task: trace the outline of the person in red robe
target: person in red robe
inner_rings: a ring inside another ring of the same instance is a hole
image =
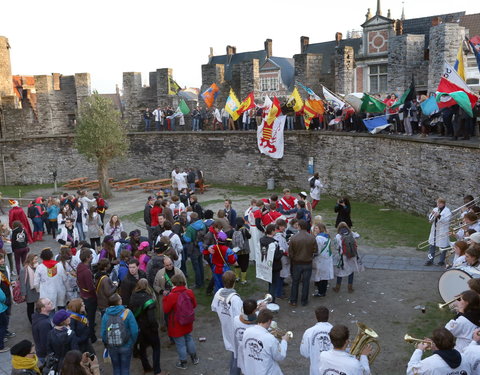
[[[19,207],[18,201],[14,200],[9,200],[10,205],[12,206],[9,212],[9,225],[12,229],[13,222],[19,220],[22,224],[24,229],[27,235],[28,243],[33,243],[33,240],[31,227],[27,217],[25,213],[21,207]]]

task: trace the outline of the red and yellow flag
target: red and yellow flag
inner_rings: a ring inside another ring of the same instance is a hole
[[[318,100],[307,100],[306,102],[305,100],[304,111],[305,128],[309,129],[312,118],[313,118],[318,115],[323,115],[324,113],[324,106],[322,101]]]
[[[254,94],[252,91],[243,101],[240,105],[239,109],[237,111],[238,114],[240,115],[244,112],[250,109],[255,108],[254,95]]]
[[[270,110],[267,115],[265,119],[265,121],[270,127],[276,118],[282,114],[281,107],[280,103],[276,97],[274,97]]]

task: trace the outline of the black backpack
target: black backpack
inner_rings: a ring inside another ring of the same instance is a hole
[[[28,218],[30,218],[32,219],[36,217],[38,213],[35,205],[30,205],[32,206],[28,207],[27,214]]]
[[[151,288],[153,286],[157,272],[163,268],[164,268],[164,256],[162,255],[153,255],[150,260],[149,262],[150,267],[147,268],[147,280]]]
[[[315,188],[315,184],[316,180],[314,177],[312,177],[309,182],[310,182],[310,186],[312,189]]]

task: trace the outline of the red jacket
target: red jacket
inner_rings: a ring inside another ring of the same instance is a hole
[[[192,300],[193,300],[194,308],[198,305],[194,294],[192,290],[188,289],[184,286],[177,286],[167,295],[163,297],[163,309],[166,314],[168,314],[168,319],[167,323],[168,331],[168,335],[171,337],[181,337],[193,331],[193,323],[188,325],[180,325],[177,320],[175,314],[176,306],[178,298],[181,293],[185,291]]]
[[[28,243],[32,243],[33,242],[31,229],[30,224],[26,215],[22,208],[17,206],[18,207],[12,207],[9,212],[9,224],[10,228],[13,228],[13,222],[16,221],[20,221],[22,224],[24,229],[27,234],[28,239]]]
[[[263,215],[262,218],[262,223],[264,227],[265,227],[271,223],[275,223],[276,219],[283,215],[282,214],[276,211],[269,211]]]

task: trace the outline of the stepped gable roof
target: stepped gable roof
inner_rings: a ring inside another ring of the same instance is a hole
[[[281,74],[281,78],[284,84],[289,90],[293,90],[294,82],[295,81],[294,74],[295,76],[294,59],[292,58],[288,58],[272,56],[267,60],[269,60],[280,69]]]
[[[480,35],[480,13],[475,13],[477,14],[465,15],[461,16],[460,21],[460,25],[470,30],[468,35],[470,38],[476,35]]]
[[[425,45],[428,49],[429,35],[429,31],[432,25],[432,20],[437,17],[441,19],[443,23],[450,22],[459,23],[462,16],[464,16],[466,12],[462,12],[450,13],[439,15],[435,15],[426,17],[407,19],[403,21],[403,34],[410,34],[425,35]]]
[[[227,55],[211,56],[209,63],[210,65],[219,64],[225,65],[225,78],[228,82],[232,80],[232,75],[233,65],[246,61],[249,61],[253,59],[258,59],[261,65],[267,58],[267,54],[265,50],[259,50],[257,51],[253,51],[240,53],[236,53],[231,55]]]
[[[323,54],[322,65],[322,74],[327,74],[331,73],[331,59],[334,55],[337,44],[337,41],[329,41],[325,42],[310,44],[306,47],[306,53],[319,54]],[[339,44],[340,47],[347,46],[353,47],[355,55],[359,54],[362,41],[362,38],[354,38],[350,39],[342,39]]]

